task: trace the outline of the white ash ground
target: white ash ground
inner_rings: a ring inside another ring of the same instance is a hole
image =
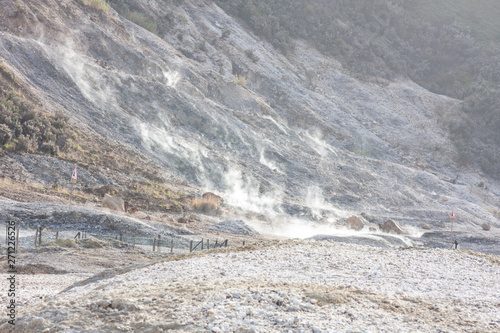
[[[500,328],[500,260],[498,256],[477,254],[456,250],[426,249],[385,249],[332,242],[287,241],[261,248],[251,246],[242,251],[236,249],[207,252],[157,264],[83,286],[76,287],[54,297],[20,310],[16,332],[105,332],[161,332],[170,329],[187,332],[347,332],[352,331],[375,332],[498,332]]]

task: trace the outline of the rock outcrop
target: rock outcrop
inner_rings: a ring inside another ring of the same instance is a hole
[[[379,228],[384,232],[388,233],[403,234],[403,230],[400,225],[396,222],[392,220],[388,220],[382,224],[379,224]]]
[[[105,194],[103,199],[102,202],[103,207],[106,207],[113,210],[121,211],[125,212],[126,211],[125,206],[125,201],[122,199],[118,197],[109,195],[110,194]]]
[[[216,203],[217,207],[218,206],[224,203],[224,199],[222,197],[215,194],[211,192],[207,192],[202,195],[202,199],[208,202],[211,202]]]
[[[482,229],[485,231],[489,231],[491,229],[491,225],[487,223],[483,223],[482,225]]]
[[[346,223],[347,227],[347,228],[359,231],[360,229],[361,231],[364,227],[364,224],[360,218],[356,216],[352,216],[348,218]]]
[[[476,170],[460,171],[454,160],[458,154],[448,134],[451,121],[463,118],[461,101],[432,93],[406,78],[385,80],[352,77],[333,56],[321,53],[304,40],[293,40],[294,52],[283,54],[248,30],[212,2],[187,1],[148,1],[147,6],[136,0],[127,1],[161,27],[156,34],[133,23],[113,10],[100,11],[76,1],[36,0],[0,0],[3,15],[0,19],[0,65],[48,112],[64,111],[81,138],[105,138],[101,154],[109,156],[106,166],[96,165],[91,154],[87,155],[78,185],[99,188],[107,184],[123,184],[115,174],[125,177],[140,164],[151,163],[153,172],[141,173],[128,180],[137,181],[167,179],[190,186],[192,193],[203,187],[223,194],[225,204],[241,211],[267,215],[288,214],[311,224],[325,216],[340,221],[348,211],[366,211],[377,220],[389,211],[397,211],[407,224],[417,226],[430,215],[438,221],[451,203],[435,199],[445,195],[461,208],[468,222],[478,226],[487,221],[495,231],[499,221],[488,212],[477,208],[484,202],[447,180],[460,173],[460,183],[475,184],[482,180]],[[58,157],[44,158],[29,154],[8,154],[9,165],[0,158],[0,174],[16,174],[23,179],[43,179],[45,186],[55,183],[68,169]],[[143,158],[129,158],[127,163],[114,163],[120,149],[108,150],[117,142]],[[488,179],[488,195],[493,203],[498,201],[499,183]],[[214,206],[208,199],[198,207],[203,212],[217,213],[221,200]],[[76,159],[85,152],[74,142]],[[423,207],[432,207],[434,212],[415,209],[416,202]],[[236,80],[236,76],[244,76],[245,82]]]

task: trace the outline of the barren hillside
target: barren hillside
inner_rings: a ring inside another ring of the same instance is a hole
[[[37,143],[26,134],[16,145],[26,144],[27,154],[19,155],[3,147],[2,176],[50,190],[59,186],[68,189],[67,178],[75,162],[82,168],[76,190],[98,198],[103,194],[96,190],[108,185],[143,209],[150,208],[179,211],[190,202],[185,198],[207,191],[219,193],[231,209],[274,217],[290,216],[285,222],[335,225],[351,215],[364,215],[364,223],[380,223],[390,218],[406,226],[418,228],[424,223],[439,231],[449,228],[442,223],[454,208],[459,218],[457,231],[481,233],[481,224],[488,223],[496,233],[499,185],[477,170],[456,167],[457,154],[447,131],[450,123],[462,117],[459,101],[433,94],[404,78],[389,81],[379,78],[362,81],[352,78],[335,59],[321,54],[303,40],[295,40],[295,51],[285,57],[212,3],[185,2],[181,4],[160,1],[136,2],[133,9],[162,24],[155,34],[125,19],[112,9],[98,9],[78,1],[2,2],[2,35],[0,47],[4,76],[13,78],[7,86],[41,113],[62,114],[69,117],[62,133],[52,130],[54,139],[43,144],[53,156],[36,155]],[[163,188],[160,194],[136,189],[141,186],[147,188],[151,181]],[[193,187],[180,189],[181,184]]]
[[[20,298],[17,328],[28,333],[39,327],[48,332],[145,331],[304,331],[359,330],[370,331],[496,331],[500,324],[498,298],[498,259],[500,240],[500,183],[481,171],[477,164],[464,165],[451,130],[471,121],[460,100],[430,92],[405,75],[382,75],[375,60],[370,70],[355,72],[345,57],[326,52],[312,39],[291,35],[289,53],[278,47],[275,41],[263,38],[254,24],[216,5],[226,1],[127,0],[98,1],[84,0],[0,0],[0,220],[20,227],[19,252]],[[176,242],[174,255],[135,249],[135,237]],[[199,240],[229,239],[230,249],[183,255]],[[76,239],[77,231],[94,236],[111,235],[112,240]],[[116,196],[118,211],[105,208],[104,195]],[[43,230],[43,244],[33,245],[38,231]],[[73,168],[79,170],[76,184],[70,185]],[[392,232],[379,226],[391,219]],[[356,225],[347,226],[347,219],[357,215]],[[450,213],[456,214],[451,237]],[[290,237],[310,240],[276,242]],[[357,23],[336,21],[343,28]],[[452,252],[452,236],[460,246]],[[356,46],[370,48],[370,39]],[[1,294],[2,305],[8,303],[7,295]],[[0,252],[8,253],[2,240]]]

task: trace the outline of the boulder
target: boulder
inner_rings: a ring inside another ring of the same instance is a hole
[[[347,219],[347,227],[350,229],[356,230],[358,231],[363,229],[364,225],[364,224],[360,218],[356,216],[351,216],[351,217]]]
[[[105,195],[110,193],[113,194],[118,193],[118,190],[115,188],[109,185],[105,185],[95,189],[87,189],[86,191],[94,194],[101,197]]]
[[[113,210],[121,211],[125,212],[125,204],[124,200],[118,197],[115,197],[108,194],[105,194],[103,199],[102,202],[103,207],[106,207]]]
[[[404,232],[403,231],[400,225],[396,222],[392,220],[388,220],[382,224],[379,224],[380,229],[384,232],[389,233],[401,234]]]
[[[484,223],[483,222],[482,227],[484,231],[488,231],[492,228],[491,227],[488,223]]]
[[[424,224],[423,223],[422,228],[426,230],[430,230],[431,228],[429,224]]]
[[[224,202],[223,198],[211,192],[207,192],[202,195],[202,199],[203,199],[206,201],[214,202],[218,205],[222,204]]]

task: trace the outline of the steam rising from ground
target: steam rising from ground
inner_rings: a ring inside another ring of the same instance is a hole
[[[183,161],[193,167],[196,171],[196,175],[199,181],[208,187],[212,187],[212,179],[209,178],[209,173],[204,164],[203,160],[207,159],[208,153],[208,149],[200,145],[189,142],[183,138],[170,132],[166,129],[152,126],[146,123],[139,123],[138,130],[141,136],[143,144],[146,148],[153,152],[162,159],[168,160],[168,155],[177,157],[181,161]]]
[[[289,128],[285,125],[278,123],[275,119],[270,116],[266,115],[265,114],[262,118],[270,120],[273,124],[285,134],[288,135],[287,129]]]
[[[262,149],[260,152],[260,157],[259,162],[263,165],[267,167],[271,170],[278,173],[283,174],[283,171],[277,166],[275,162],[270,160],[266,159],[265,154],[265,149]]]
[[[270,194],[262,195],[259,190],[260,184],[250,177],[244,177],[241,171],[233,165],[224,176],[224,183],[226,188],[225,195],[225,200],[228,205],[239,208],[246,211],[268,215],[276,215],[277,210],[282,201],[281,200],[282,195],[280,191],[276,190]]]
[[[175,88],[181,77],[179,73],[175,71],[163,71],[163,74],[166,80],[167,80],[166,83],[169,87]]]
[[[327,211],[329,215],[333,215],[342,218],[346,218],[353,214],[351,214],[343,210],[339,210],[325,200],[322,190],[317,186],[310,186],[307,190],[304,201],[305,206],[311,209],[311,212],[314,219],[319,220],[323,218],[323,212]]]
[[[305,142],[318,154],[323,157],[327,156],[329,152],[333,153],[336,156],[338,156],[332,147],[328,143],[323,140],[323,135],[318,128],[311,133],[308,131],[304,133],[302,137]]]
[[[54,62],[60,65],[78,88],[83,96],[89,101],[93,103],[98,109],[103,109],[110,105],[117,105],[110,83],[103,79],[102,70],[95,62],[79,53],[74,51],[78,49],[76,44],[72,40],[67,40],[65,44],[49,45],[40,40],[39,45],[54,59]]]
[[[286,238],[299,239],[305,239],[319,236],[328,238],[328,236],[343,238],[348,238],[353,237],[358,238],[362,238],[373,241],[385,246],[390,247],[397,245],[398,246],[403,244],[408,247],[417,245],[417,243],[405,236],[401,235],[389,234],[378,231],[371,231],[366,227],[360,231],[352,230],[329,221],[326,223],[315,223],[314,221],[304,220],[283,215],[279,215],[272,219],[271,223],[265,224],[254,221],[247,221],[247,224],[262,234]],[[414,236],[421,236],[422,232],[419,235],[415,232],[410,232]]]
[[[416,244],[406,236],[383,234],[378,231],[370,231],[367,226],[361,231],[355,231],[339,225],[339,221],[343,221],[356,213],[339,209],[325,200],[324,194],[319,186],[310,186],[304,192],[300,204],[310,210],[310,216],[296,217],[285,215],[282,208],[283,202],[283,190],[279,189],[263,194],[260,190],[260,181],[251,175],[245,174],[243,170],[228,159],[225,161],[229,166],[221,181],[223,197],[227,206],[247,212],[262,214],[268,217],[269,222],[250,220],[243,217],[247,224],[260,233],[279,237],[304,239],[316,236],[348,237],[364,238],[388,246],[392,246],[396,243],[411,246]],[[208,149],[200,145],[194,144],[176,136],[165,129],[155,127],[142,123],[139,128],[144,144],[151,150],[173,155],[189,163],[197,169],[198,177],[202,180],[207,191],[219,192],[214,190],[215,179],[209,179],[207,171],[201,159],[207,158]],[[279,170],[273,162],[265,159],[265,150],[261,149],[259,162],[274,170]],[[416,227],[406,230],[410,237],[419,237],[423,234]]]

